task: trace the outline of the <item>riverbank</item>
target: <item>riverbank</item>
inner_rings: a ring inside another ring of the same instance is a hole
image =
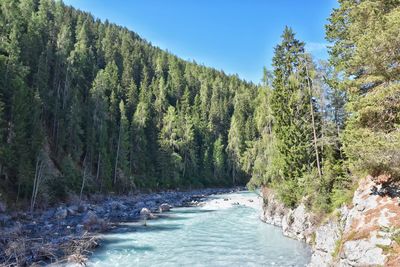
[[[11,266],[18,266],[31,265],[35,263],[65,263],[69,262],[84,263],[89,252],[98,245],[98,233],[105,232],[117,227],[119,223],[139,220],[142,211],[147,209],[151,214],[150,218],[156,218],[160,210],[165,210],[169,207],[177,207],[197,205],[204,197],[214,194],[220,194],[234,192],[242,188],[223,188],[221,189],[206,189],[183,192],[165,192],[146,194],[139,194],[132,196],[92,197],[91,201],[64,204],[60,206],[31,214],[27,212],[16,212],[0,213],[0,265]]]
[[[311,212],[302,203],[294,209],[286,208],[277,198],[273,190],[264,187],[262,191],[264,200],[262,216],[264,222],[281,227],[284,235],[307,243],[312,246],[313,252],[309,266],[400,266],[400,194],[399,185],[388,181],[385,177],[373,177],[369,176],[360,180],[351,203],[336,210],[331,214],[322,218]]]

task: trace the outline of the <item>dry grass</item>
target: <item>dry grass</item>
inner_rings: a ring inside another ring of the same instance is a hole
[[[7,236],[8,237],[3,236],[0,245],[0,266],[23,266],[31,264],[33,262],[27,262],[27,258],[33,260],[38,266],[42,266],[51,263],[56,265],[65,262],[71,262],[79,264],[83,264],[87,259],[86,257],[93,248],[97,247],[97,237],[86,232],[81,236],[76,236],[60,245],[51,242],[42,238],[27,238],[22,235],[16,235],[13,233]]]
[[[66,243],[61,246],[62,251],[63,249],[64,255],[69,255],[66,260],[69,262],[77,263],[82,265],[86,262],[87,258],[86,256],[90,253],[91,250],[98,246],[98,239],[96,236],[92,235],[87,232],[85,232],[81,238],[77,239],[73,239]]]

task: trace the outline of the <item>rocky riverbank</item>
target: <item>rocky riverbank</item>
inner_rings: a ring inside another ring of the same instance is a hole
[[[170,210],[169,208],[194,205],[198,204],[203,198],[209,195],[227,193],[239,190],[237,189],[204,189],[185,192],[164,192],[148,194],[140,194],[132,196],[102,197],[79,203],[71,203],[32,214],[25,212],[6,212],[3,208],[0,212],[0,265],[11,266],[23,266],[35,264],[76,262],[81,263],[85,262],[87,253],[97,246],[97,233],[111,230],[113,228],[118,227],[118,223],[139,220],[141,216],[152,219],[156,218],[158,213]]]
[[[296,209],[288,209],[279,202],[272,189],[264,188],[262,193],[264,198],[262,220],[268,223],[282,227],[283,235],[309,243],[312,247],[313,253],[309,266],[400,266],[400,224],[399,185],[391,182],[389,177],[373,177],[369,176],[360,181],[351,204],[340,208],[327,217],[320,218],[307,210],[305,204],[300,204]]]

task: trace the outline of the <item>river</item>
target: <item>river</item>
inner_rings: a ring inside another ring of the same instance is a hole
[[[253,192],[241,192],[222,195],[210,196],[201,207],[195,207],[177,208],[167,213],[163,213],[161,218],[147,222],[147,226],[143,226],[143,222],[129,223],[123,224],[115,232],[104,234],[102,244],[89,259],[88,266],[197,266],[305,266],[310,260],[310,250],[308,246],[301,242],[284,237],[279,228],[261,222],[258,217],[260,213],[261,199]]]

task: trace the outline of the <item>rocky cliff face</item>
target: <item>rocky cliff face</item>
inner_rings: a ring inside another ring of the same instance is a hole
[[[265,222],[282,227],[284,235],[312,244],[313,252],[309,266],[400,266],[400,209],[398,191],[396,191],[397,186],[389,185],[388,180],[382,177],[374,178],[370,176],[359,181],[359,187],[355,192],[351,205],[340,208],[327,218],[322,220],[307,210],[303,203],[294,209],[285,208],[277,199],[273,191],[267,188],[263,188],[264,204],[262,218]]]

